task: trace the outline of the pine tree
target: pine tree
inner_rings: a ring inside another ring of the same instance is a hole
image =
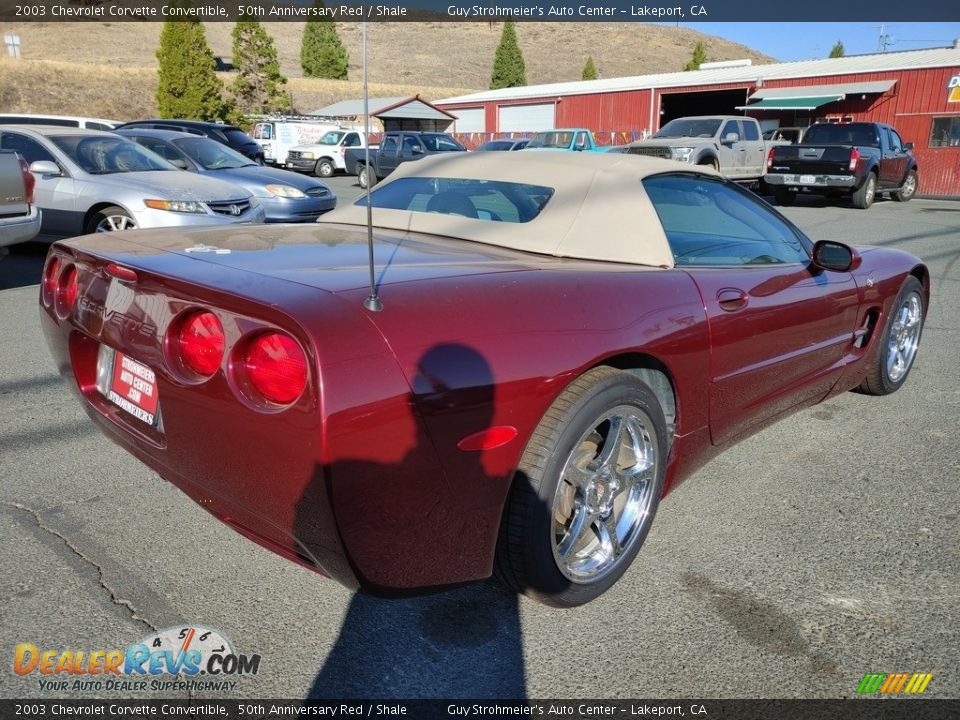
[[[301,52],[301,66],[306,77],[312,77],[343,80],[348,80],[349,56],[337,32],[335,24],[332,20],[312,20],[307,22],[303,32]],[[318,0],[314,7],[325,7],[323,0]]]
[[[599,74],[593,60],[592,56],[589,55],[582,72],[582,80],[594,80],[599,78]]]
[[[223,84],[216,74],[214,56],[206,41],[203,25],[197,21],[179,22],[167,21],[163,24],[157,53],[158,71],[157,106],[161,117],[212,120],[221,120],[227,118],[230,112],[230,104],[223,99]]]
[[[838,40],[831,50],[829,54],[829,58],[839,58],[845,56],[845,49],[842,41]]]
[[[236,22],[232,31],[233,45],[233,66],[239,72],[231,88],[237,102],[237,110],[243,113],[289,112],[290,106],[289,96],[282,88],[288,81],[280,72],[276,49],[272,39],[259,22]]]
[[[706,47],[702,41],[697,41],[693,50],[691,60],[684,66],[683,70],[686,71],[698,70],[701,64],[707,61]]]
[[[513,21],[509,20],[504,22],[500,43],[496,49],[490,85],[490,89],[495,89],[522,86],[526,85],[525,65],[522,54],[518,44]]]

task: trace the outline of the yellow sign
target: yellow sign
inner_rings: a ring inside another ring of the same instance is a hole
[[[951,103],[960,102],[960,74],[959,74],[952,77],[948,83],[948,87],[949,93],[947,102]]]

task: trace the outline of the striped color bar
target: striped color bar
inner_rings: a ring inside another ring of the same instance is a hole
[[[924,692],[932,679],[932,673],[866,673],[856,690],[856,694],[920,694]]]

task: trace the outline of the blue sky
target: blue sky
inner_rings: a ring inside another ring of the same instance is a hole
[[[861,23],[804,23],[800,22],[782,23],[681,23],[686,27],[741,43],[782,61],[802,60],[826,57],[835,42],[841,39],[848,55],[878,52],[881,22],[865,21]],[[887,51],[898,51],[950,45],[955,38],[960,38],[960,23],[888,23],[882,32],[888,37]]]

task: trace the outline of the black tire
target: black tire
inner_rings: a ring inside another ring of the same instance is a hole
[[[777,205],[784,206],[792,206],[795,202],[797,193],[796,191],[792,191],[784,187],[776,187],[773,194]]]
[[[608,367],[597,367],[577,379],[557,398],[538,425],[520,461],[503,516],[497,547],[496,576],[510,587],[541,602],[557,607],[573,607],[592,601],[611,587],[629,567],[648,534],[662,493],[667,457],[667,431],[662,409],[653,391],[633,374]],[[616,432],[616,455],[603,456],[612,432]],[[598,558],[598,568],[591,574],[588,559]],[[623,456],[635,464],[620,469]],[[609,548],[606,565],[601,564],[605,548]],[[560,517],[567,506],[571,516]],[[638,443],[643,446],[643,453],[636,453]],[[625,530],[620,538],[621,522]]]
[[[328,178],[333,176],[335,172],[335,165],[329,158],[323,158],[318,160],[315,167],[315,174],[317,177]]]
[[[376,184],[377,180],[375,169],[363,165],[358,168],[357,174],[358,178],[358,182],[361,188],[368,188],[368,177],[370,187]]]
[[[892,199],[898,202],[908,202],[915,196],[918,188],[918,176],[916,170],[910,170],[907,175],[900,189],[890,193]]]
[[[131,215],[124,209],[118,206],[109,206],[103,208],[91,217],[85,229],[86,233],[105,232],[132,229],[136,229],[138,225]]]
[[[877,175],[871,171],[859,189],[852,194],[852,202],[854,207],[860,209],[868,209],[873,204],[876,194]]]
[[[865,394],[879,396],[891,394],[900,388],[909,376],[921,338],[926,312],[925,296],[920,280],[910,275],[904,282],[885,320],[883,330],[872,356],[868,360],[868,373],[856,390]],[[897,362],[897,353],[904,359],[902,363]]]

